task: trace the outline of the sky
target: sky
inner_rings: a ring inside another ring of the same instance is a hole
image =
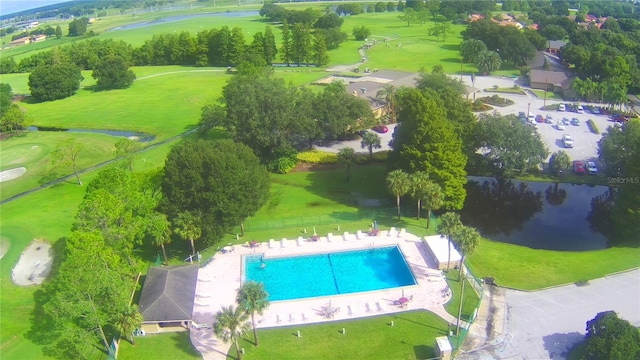
[[[36,8],[52,4],[65,2],[70,0],[0,0],[0,15],[4,15],[13,13],[25,10]]]

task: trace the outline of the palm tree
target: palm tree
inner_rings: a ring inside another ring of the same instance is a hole
[[[491,71],[498,70],[501,65],[501,60],[500,56],[497,52],[491,51],[485,51],[477,55],[476,61],[476,65],[479,71],[486,74],[490,73]]]
[[[390,122],[395,124],[396,120],[396,88],[389,84],[384,84],[381,88],[376,94],[376,98],[382,98],[385,104],[386,109],[386,113],[390,115]]]
[[[428,211],[427,218],[427,230],[430,226],[430,219],[432,210],[437,210],[444,205],[444,194],[441,187],[437,184],[433,182],[428,182],[424,190],[425,190],[424,196],[422,201],[424,206]]]
[[[477,249],[479,242],[481,236],[475,228],[469,227],[463,225],[456,228],[453,232],[452,237],[455,245],[461,256],[460,265],[460,269],[458,279],[460,282],[464,260],[466,255],[470,255]]]
[[[367,148],[369,152],[370,156],[370,161],[374,160],[373,159],[373,149],[379,149],[382,147],[380,138],[377,134],[367,131],[362,138],[361,145],[362,148]]]
[[[248,315],[241,306],[234,309],[233,305],[226,307],[223,306],[221,310],[216,313],[216,321],[213,326],[215,335],[221,339],[225,343],[232,342],[235,346],[238,357],[239,360],[243,357],[242,356],[238,343],[240,337],[250,330],[250,325],[248,321]]]
[[[135,343],[133,335],[133,331],[138,328],[144,320],[141,314],[140,314],[136,305],[130,305],[124,309],[119,313],[115,323],[116,327],[120,334],[120,337],[123,337],[127,340],[133,345],[135,345]]]
[[[454,230],[453,238],[461,255],[460,268],[458,276],[458,280],[461,284],[462,288],[459,307],[456,334],[460,333],[459,332],[460,320],[462,311],[462,307],[464,296],[464,286],[465,280],[461,278],[465,256],[473,253],[477,249],[480,239],[480,235],[475,228],[469,227],[463,225]]]
[[[196,254],[195,248],[194,241],[200,238],[202,234],[202,231],[200,227],[198,227],[196,217],[192,213],[188,212],[180,212],[174,222],[174,230],[176,234],[185,240],[189,240],[192,248],[192,255]]]
[[[395,170],[390,172],[387,176],[386,180],[388,189],[396,196],[397,204],[398,216],[398,220],[400,220],[401,213],[400,208],[400,198],[409,192],[411,185],[409,175],[401,170]]]
[[[237,304],[247,312],[251,314],[251,319],[254,335],[254,342],[257,347],[258,345],[258,340],[257,331],[255,323],[255,313],[262,315],[264,309],[269,305],[268,294],[264,289],[263,284],[257,282],[249,281],[244,283],[242,287],[238,291],[236,299]]]
[[[422,201],[425,197],[426,189],[430,182],[427,173],[423,171],[419,171],[414,173],[410,176],[411,184],[410,189],[411,195],[417,202],[417,220],[419,220],[422,206]]]
[[[168,264],[168,258],[166,252],[165,245],[171,243],[171,236],[170,223],[167,219],[166,215],[154,211],[149,217],[147,225],[147,233],[154,245],[161,247],[164,256],[165,264]]]
[[[340,150],[337,156],[338,163],[345,165],[347,170],[347,176],[346,181],[350,181],[351,169],[352,165],[356,164],[355,163],[355,152],[353,148],[348,147]]]
[[[437,230],[439,234],[447,237],[448,243],[448,250],[447,273],[450,269],[451,245],[452,239],[452,235],[456,229],[462,225],[459,214],[451,212],[447,212],[440,217],[438,223]]]

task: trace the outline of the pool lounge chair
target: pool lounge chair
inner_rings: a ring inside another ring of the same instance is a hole
[[[376,302],[376,307],[378,312],[383,312],[384,310],[381,306],[379,302]]]
[[[332,242],[333,238],[333,234],[332,233],[328,233],[327,236],[327,240],[328,242]]]
[[[371,309],[368,303],[365,303],[366,312],[369,313],[371,312]]]
[[[387,235],[390,236],[394,236],[396,232],[396,231],[395,227],[391,227],[390,230],[389,230]]]
[[[350,305],[347,306],[348,311],[348,315],[351,316],[353,316],[353,313]]]

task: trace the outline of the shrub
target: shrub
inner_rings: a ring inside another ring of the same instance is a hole
[[[267,169],[272,172],[280,174],[286,174],[292,170],[297,164],[297,159],[290,157],[282,157],[277,160],[267,164]]]
[[[592,133],[597,134],[599,134],[600,133],[598,128],[594,121],[592,119],[588,119],[590,120],[587,120],[587,124],[589,127]]]
[[[315,164],[332,164],[337,163],[337,154],[325,152],[314,149],[313,150],[309,150],[297,154],[297,159],[302,162],[306,163]]]
[[[377,162],[385,162],[388,160],[389,152],[390,151],[382,151],[374,153],[373,154],[373,160]]]

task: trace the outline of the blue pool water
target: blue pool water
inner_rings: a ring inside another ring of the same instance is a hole
[[[285,300],[343,294],[384,289],[417,284],[398,246],[390,247],[303,256],[271,258],[263,259],[261,255],[245,256],[245,277],[247,281],[254,281],[263,283],[271,301]]]

